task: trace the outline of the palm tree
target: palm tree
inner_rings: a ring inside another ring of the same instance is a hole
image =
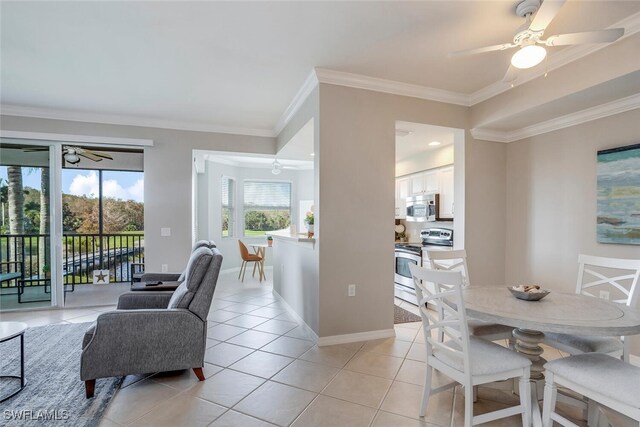
[[[8,203],[9,225],[9,234],[24,234],[24,198],[22,176],[22,168],[19,166],[8,166]],[[21,238],[14,238],[13,246],[11,240],[8,245],[9,261],[22,261],[22,253],[23,251]],[[15,248],[15,252],[11,251],[12,247]]]
[[[47,237],[50,232],[50,209],[49,198],[50,194],[49,177],[49,167],[41,167],[41,181],[40,204],[40,219],[39,234],[41,235],[40,239],[38,259],[41,271],[44,266],[50,267],[49,256],[49,245],[47,245],[48,239]]]

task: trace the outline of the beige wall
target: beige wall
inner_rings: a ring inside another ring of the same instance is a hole
[[[67,134],[129,138],[151,139],[155,142],[153,147],[145,148],[144,166],[145,184],[145,255],[146,269],[159,272],[162,264],[168,264],[169,271],[180,271],[185,268],[192,242],[191,217],[192,203],[191,197],[193,149],[275,154],[276,140],[271,138],[139,127],[6,116],[1,116],[1,130]],[[160,227],[171,227],[171,237],[160,237]]]
[[[320,337],[393,328],[393,323],[393,244],[395,153],[395,120],[467,129],[469,108],[423,100],[325,84],[320,84],[320,145],[316,152],[319,163],[320,193],[319,198],[320,297]],[[505,145],[475,141],[467,131],[465,147],[465,184],[476,193],[466,190],[465,209],[456,218],[465,217],[478,231],[470,232],[468,222],[465,244],[472,259],[471,272],[480,283],[504,283],[504,211]],[[347,297],[347,284],[357,284],[356,297]],[[471,241],[489,236],[489,241]]]
[[[577,274],[577,258],[580,253],[602,256],[640,259],[640,247],[631,245],[599,244],[596,240],[596,154],[598,150],[637,143],[640,139],[640,109],[628,112],[569,128],[507,144],[507,159],[506,192],[507,197],[506,278],[509,284],[530,282],[565,292],[574,292]],[[634,354],[640,354],[640,340],[635,338]]]

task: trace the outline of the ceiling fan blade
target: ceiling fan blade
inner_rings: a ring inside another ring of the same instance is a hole
[[[502,80],[503,82],[508,83],[512,83],[517,79],[518,69],[512,65],[510,65]]]
[[[79,156],[82,156],[89,159],[97,162],[102,160],[102,158],[86,151],[84,150],[80,151],[79,150],[76,154]]]
[[[552,20],[553,20],[561,8],[564,4],[566,0],[544,0],[542,4],[537,12],[534,17],[529,27],[530,30],[535,31],[544,31]]]
[[[99,152],[91,150],[83,150],[86,154],[87,152],[93,155],[108,159],[113,160],[113,157],[109,154],[101,152]]]
[[[600,43],[609,43],[617,40],[624,35],[625,29],[623,28],[610,29],[587,32],[574,33],[550,36],[544,43],[548,46],[573,45],[577,44]]]
[[[516,47],[516,45],[512,43],[505,43],[507,44],[502,44],[472,49],[463,50],[449,53],[448,56],[451,57],[456,57],[475,54],[504,50],[511,48]]]

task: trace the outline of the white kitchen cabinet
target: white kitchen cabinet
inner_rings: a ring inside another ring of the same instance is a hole
[[[410,196],[410,179],[406,177],[404,178],[400,178],[396,180],[396,199],[405,199]]]
[[[406,219],[406,199],[402,199],[398,198],[396,199],[395,208],[395,219]]]
[[[440,218],[444,218],[448,219],[453,218],[454,214],[454,170],[453,166],[438,169],[438,180],[439,186],[438,191],[440,195],[440,203],[439,214]]]
[[[419,173],[409,176],[410,184],[410,193],[412,196],[424,194],[426,190],[425,186],[424,173]]]
[[[440,197],[439,200],[440,204],[439,217],[445,219],[452,219],[454,215],[454,167],[451,165],[414,174],[396,179],[396,219],[402,219],[406,218],[406,197],[421,195],[427,193],[439,193]]]
[[[439,179],[440,179],[439,174],[439,169],[437,170],[433,170],[427,171],[423,173],[424,187],[425,192],[429,193],[432,192],[440,192]]]

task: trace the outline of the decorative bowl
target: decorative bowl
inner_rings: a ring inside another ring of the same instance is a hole
[[[548,295],[551,291],[532,292],[528,292],[520,291],[516,290],[511,287],[506,288],[518,299],[528,301],[538,301],[542,299]]]

